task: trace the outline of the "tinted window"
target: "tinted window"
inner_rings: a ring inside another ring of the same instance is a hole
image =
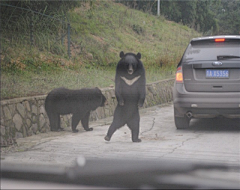
[[[240,44],[239,42],[235,43],[231,42],[232,43],[226,43],[203,43],[189,44],[189,45],[184,55],[183,60],[183,61],[187,61],[208,60],[217,60],[217,56],[222,55],[229,55],[240,56]]]

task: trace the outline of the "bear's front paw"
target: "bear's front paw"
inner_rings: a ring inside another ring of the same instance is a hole
[[[57,130],[60,131],[64,131],[64,128],[61,127]]]
[[[84,129],[87,131],[93,131],[93,128],[86,128],[88,129]]]
[[[51,131],[55,132],[59,132],[59,130],[57,129],[51,129]]]
[[[136,139],[134,140],[132,141],[134,142],[141,142],[141,139]]]
[[[143,103],[138,103],[138,107],[143,107]]]
[[[106,136],[105,137],[104,139],[107,141],[110,141],[110,137]]]
[[[72,131],[74,132],[72,133],[77,133],[78,131],[78,129],[76,129]]]

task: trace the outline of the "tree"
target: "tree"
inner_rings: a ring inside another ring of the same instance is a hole
[[[206,35],[221,34],[239,34],[240,30],[240,0],[161,0],[161,14],[167,19],[173,21],[182,23]],[[132,8],[145,11],[151,9],[151,13],[157,15],[157,1],[155,0],[144,1],[138,0],[132,1],[118,1]]]
[[[211,0],[210,3],[210,8],[213,15],[213,16],[217,22],[219,27],[217,34],[230,34],[239,35],[240,29],[240,0],[230,0],[232,1],[226,0]]]
[[[195,0],[191,0],[193,1],[176,1],[178,2],[178,6],[180,10],[181,14],[181,19],[183,24],[186,25],[190,26],[190,27],[194,28],[196,20],[197,15],[197,11],[196,6],[197,8],[197,1]]]
[[[181,9],[180,11],[179,6],[177,2],[178,1],[166,0],[165,1],[161,1],[161,14],[165,16],[166,19],[171,20],[177,22],[181,22],[182,16]]]
[[[60,17],[60,19],[61,19],[66,11],[78,5],[78,1],[63,1],[65,0],[57,1],[50,1],[46,0],[40,1],[34,1],[26,0],[18,1],[14,1],[4,0],[6,1],[1,1],[1,9],[0,13],[1,21],[1,26],[3,30],[8,30],[12,32],[13,33],[22,30],[22,32],[24,32],[26,27],[28,26],[31,19],[32,19],[33,13],[34,12],[38,12],[39,13],[48,15],[53,17],[56,18]],[[45,22],[43,27],[55,29],[53,23],[48,21],[49,22]],[[46,19],[42,15],[35,19],[35,23],[40,23],[39,20]]]

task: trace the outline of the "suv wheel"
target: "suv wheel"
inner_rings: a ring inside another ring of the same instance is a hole
[[[174,117],[175,125],[177,129],[184,129],[189,127],[189,124],[190,120],[185,114],[184,117],[177,117],[175,113],[175,108],[174,110]]]

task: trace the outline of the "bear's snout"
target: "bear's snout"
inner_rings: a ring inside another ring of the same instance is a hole
[[[129,75],[133,74],[134,70],[133,71],[133,67],[131,63],[128,68],[128,74],[131,74]]]

